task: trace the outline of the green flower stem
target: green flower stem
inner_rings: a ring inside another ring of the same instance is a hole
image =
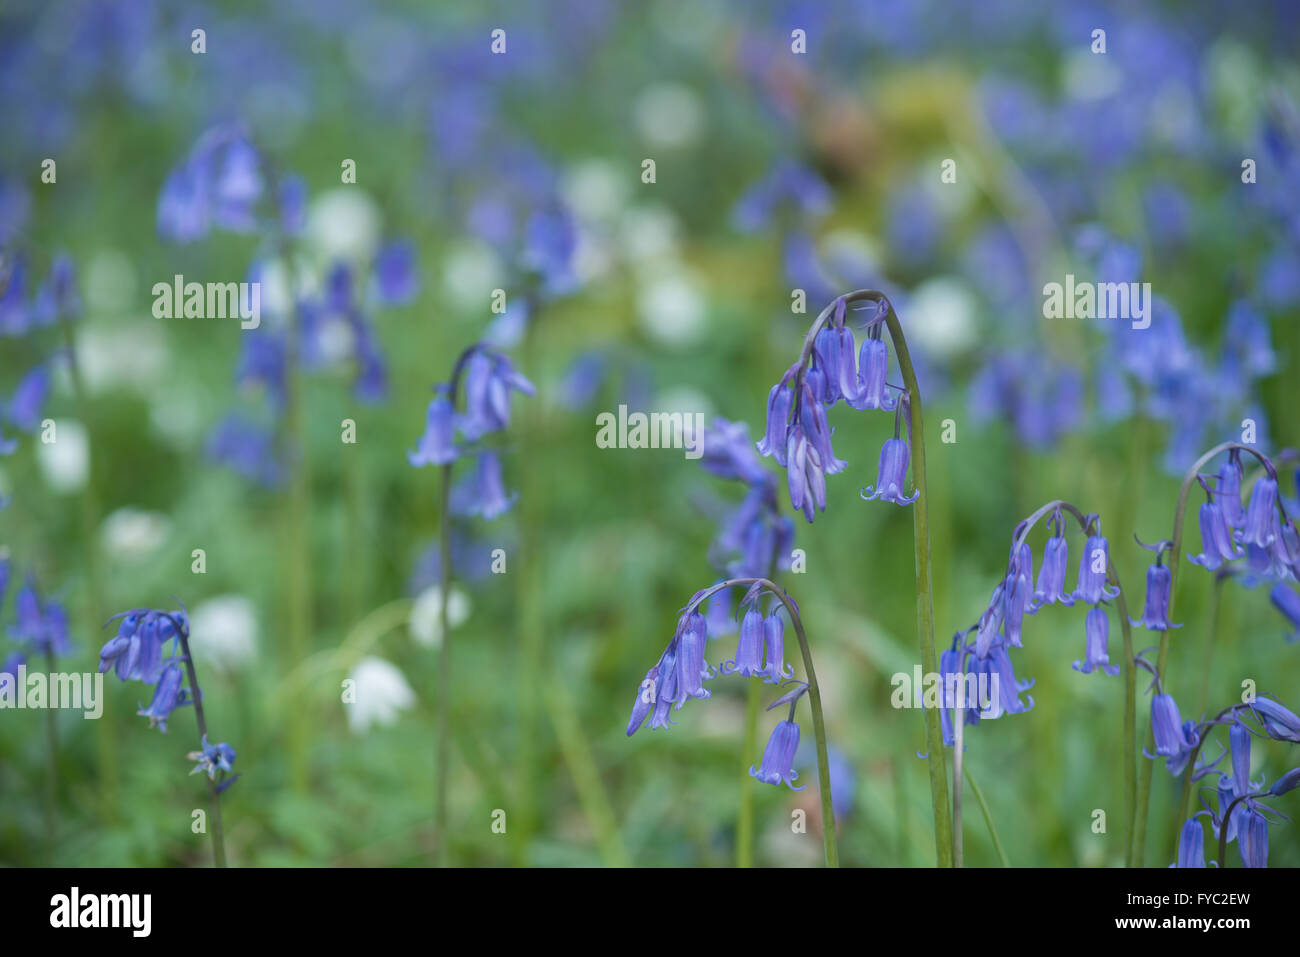
[[[901,325],[891,303],[886,298],[887,312],[885,318],[908,397],[910,411],[911,451],[914,488],[921,493],[913,504],[917,633],[923,669],[926,674],[938,674],[934,635],[932,581],[929,522],[929,493],[926,480],[926,457],[921,396]],[[944,764],[940,717],[937,709],[925,709],[925,729],[935,833],[937,862],[940,867],[952,867],[953,822],[948,815],[946,771]]]
[[[92,628],[98,628],[103,620],[105,607],[99,536],[100,509],[94,478],[92,437],[91,444],[91,465],[81,497],[81,521],[88,586],[85,607],[86,621],[90,622]],[[97,724],[97,757],[99,769],[98,791],[101,804],[101,812],[107,821],[116,818],[118,786],[117,740],[115,731],[116,719],[112,709],[106,709]],[[69,377],[78,415],[89,435],[91,431],[90,415],[92,410],[77,354],[74,328],[70,318],[63,316],[61,321],[68,358]]]
[[[953,787],[952,809],[953,819],[953,838],[952,842],[953,866],[959,868],[964,866],[962,803],[962,777],[964,734],[964,709],[959,702],[954,710]]]
[[[756,781],[749,773],[757,747],[758,739],[758,722],[760,711],[762,687],[760,682],[751,681],[747,693],[744,744],[741,756],[739,808],[737,831],[737,866],[741,868],[752,867],[754,858],[754,793]]]
[[[1112,582],[1118,590],[1117,607],[1124,647],[1124,677],[1125,695],[1123,721],[1123,751],[1124,755],[1123,778],[1125,802],[1124,833],[1125,866],[1133,866],[1136,812],[1138,807],[1137,786],[1136,677],[1137,667],[1130,622],[1125,595],[1113,562],[1109,561],[1108,572]]]
[[[51,868],[55,864],[58,823],[57,805],[58,797],[58,744],[56,719],[57,711],[54,707],[48,707],[46,711],[47,725],[47,774],[46,829],[48,861]],[[45,653],[47,672],[52,682],[55,669],[55,662],[53,650],[47,646]]]
[[[441,645],[439,659],[439,696],[436,739],[435,774],[435,815],[436,861],[441,866],[446,864],[448,839],[446,825],[448,758],[448,725],[451,659],[450,653],[451,639],[448,617],[448,609],[451,580],[450,519],[450,496],[452,473],[452,462],[441,466],[441,482],[439,511],[440,573],[439,617],[441,636]]]
[[[282,234],[279,238],[280,254],[289,273],[294,299],[287,325],[286,397],[284,410],[283,429],[289,472],[288,504],[285,513],[285,533],[288,564],[286,657],[295,664],[307,658],[311,639],[313,598],[309,525],[311,510],[311,492],[306,460],[306,446],[303,417],[303,381],[295,358],[299,353],[300,319],[296,296],[297,289],[292,242]],[[306,793],[310,783],[310,746],[312,715],[305,701],[292,702],[288,717],[289,782],[296,793]]]
[[[1167,619],[1173,622],[1179,570],[1183,546],[1183,534],[1186,508],[1191,489],[1202,467],[1222,453],[1237,450],[1251,454],[1263,462],[1268,461],[1252,447],[1228,441],[1205,452],[1187,471],[1181,484],[1174,517],[1173,530],[1167,564],[1170,572],[1170,593]],[[1139,783],[1137,820],[1134,838],[1133,866],[1143,866],[1144,842],[1149,812],[1150,785],[1155,761],[1148,760],[1143,765]],[[1163,688],[1170,632],[1166,630],[1161,634],[1156,665],[1156,684]],[[1147,734],[1148,743],[1154,748],[1153,731]]]
[[[196,722],[201,741],[208,738],[208,730],[203,705],[203,699],[189,645],[188,629],[182,626],[180,622],[173,618],[172,622],[179,640],[182,654],[185,664],[196,717]],[[214,864],[217,868],[226,868],[226,863],[220,794],[217,789],[217,782],[212,778],[208,778],[208,785],[211,797],[211,810],[210,819]]]
[[[982,792],[971,773],[969,765],[964,765],[965,778],[981,810],[988,831],[1002,867],[1007,868],[1011,866],[1009,859],[1001,842],[995,826],[987,803]]]
[[[826,862],[828,867],[839,867],[827,748],[827,742],[820,691],[808,641],[797,604],[786,592],[768,578],[734,578],[714,585],[698,593],[683,611],[683,616],[689,615],[714,594],[730,587],[758,585],[765,589],[782,603],[790,617],[800,646],[807,685],[807,693],[812,714],[818,766],[819,791]]]

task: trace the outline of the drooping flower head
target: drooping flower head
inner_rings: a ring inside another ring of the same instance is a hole
[[[805,786],[795,786],[793,782],[798,779],[798,772],[793,769],[794,756],[798,746],[800,733],[798,725],[793,720],[786,720],[778,723],[773,730],[764,752],[760,768],[750,767],[750,775],[765,783],[776,785],[784,783],[793,790],[798,791],[803,790]]]
[[[1157,753],[1148,757],[1165,756],[1166,766],[1171,775],[1178,776],[1186,766],[1200,739],[1196,722],[1189,720],[1183,723],[1177,704],[1171,695],[1162,693],[1153,694],[1151,709],[1151,725]]]
[[[1120,666],[1109,664],[1108,649],[1109,619],[1103,606],[1094,606],[1087,614],[1085,622],[1086,641],[1085,660],[1073,662],[1074,669],[1088,675],[1098,668],[1112,677],[1120,672]]]

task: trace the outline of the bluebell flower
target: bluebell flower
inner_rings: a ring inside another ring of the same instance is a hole
[[[1272,545],[1279,532],[1276,504],[1278,487],[1276,479],[1265,475],[1257,481],[1251,496],[1240,538],[1241,544],[1252,545],[1265,549]]]
[[[1259,721],[1264,732],[1272,739],[1300,743],[1300,717],[1279,702],[1269,697],[1259,696],[1251,704],[1251,710]]]
[[[793,766],[794,756],[798,747],[800,733],[798,725],[792,721],[780,721],[773,730],[768,742],[759,768],[750,767],[750,775],[765,783],[776,785],[784,783],[795,791],[803,790],[804,786],[796,787],[793,782],[799,777]]]
[[[1031,578],[1022,572],[1013,572],[1006,578],[1003,593],[1003,635],[1010,646],[1023,647],[1021,635],[1023,616],[1031,597]]]
[[[738,629],[731,610],[731,599],[725,588],[711,597],[706,615],[706,624],[708,635],[711,640],[735,633]]]
[[[475,440],[488,433],[507,428],[510,420],[510,391],[518,391],[528,395],[536,394],[531,382],[515,370],[509,359],[501,353],[479,348],[468,360],[465,372],[465,414],[459,418],[457,423],[468,440]]]
[[[136,714],[150,718],[150,729],[156,726],[165,734],[167,730],[167,722],[173,710],[186,703],[182,688],[183,674],[180,666],[173,661],[165,667],[158,679],[153,698],[148,708],[141,708]]]
[[[415,451],[408,452],[408,461],[412,466],[445,465],[455,461],[459,454],[454,442],[454,413],[451,401],[444,386],[438,386],[434,400],[430,401],[427,411],[426,428]]]
[[[1300,595],[1286,585],[1278,583],[1270,591],[1270,599],[1273,604],[1285,617],[1291,630],[1285,640],[1290,643],[1300,641]]]
[[[1234,449],[1229,454],[1228,460],[1220,467],[1214,487],[1214,495],[1220,505],[1224,519],[1230,529],[1240,530],[1245,526],[1245,515],[1241,500],[1241,481],[1243,472],[1239,451]]]
[[[559,387],[559,400],[566,409],[574,410],[586,407],[594,401],[606,377],[609,363],[605,356],[596,351],[587,351],[578,355],[571,363]]]
[[[1241,367],[1242,371],[1250,378],[1268,376],[1276,370],[1277,358],[1272,346],[1268,321],[1265,315],[1246,301],[1238,300],[1230,306],[1223,343],[1225,351],[1230,359]]]
[[[768,227],[774,218],[781,214],[792,214],[797,217],[817,216],[827,212],[830,202],[830,188],[811,170],[797,163],[782,161],[768,175],[748,189],[734,207],[732,218],[737,228],[745,232],[756,232]]]
[[[981,665],[991,679],[995,678],[999,699],[984,710],[982,716],[992,719],[1008,714],[1025,713],[1034,707],[1034,699],[1029,695],[1027,704],[1020,699],[1020,694],[1029,690],[1034,684],[1033,678],[1022,681],[1017,678],[1008,652],[1005,647],[999,646],[993,648],[989,656]]]
[[[1108,543],[1104,536],[1096,535],[1088,537],[1080,562],[1077,586],[1072,596],[1075,600],[1094,605],[1104,600],[1113,600],[1118,593],[1117,589],[1107,587],[1108,551]]]
[[[766,414],[766,425],[764,437],[755,446],[762,456],[771,456],[783,467],[787,466],[787,457],[790,414],[793,406],[793,390],[787,387],[790,379],[796,372],[798,368],[797,364],[788,370],[782,378],[769,392]]]
[[[1038,581],[1032,597],[1034,603],[1026,610],[1031,613],[1049,604],[1059,602],[1067,606],[1071,605],[1075,602],[1064,590],[1064,585],[1068,562],[1068,546],[1066,538],[1061,535],[1055,535],[1049,538],[1044,548],[1043,562],[1039,572]]]
[[[1178,868],[1206,868],[1206,863],[1204,853],[1204,832],[1202,824],[1193,816],[1185,822],[1180,832],[1177,861],[1174,866]]]
[[[187,758],[197,762],[196,766],[191,770],[191,774],[202,772],[206,773],[213,780],[218,770],[228,772],[232,770],[236,755],[234,749],[228,744],[223,742],[215,745],[210,744],[205,734],[201,740],[202,750],[188,753]]]
[[[1002,637],[1001,632],[1005,607],[1003,596],[1006,588],[1005,580],[995,588],[989,603],[977,623],[975,649],[976,656],[981,659],[987,658],[991,649]]]
[[[451,507],[455,515],[478,515],[487,520],[494,519],[511,508],[517,496],[508,494],[505,488],[500,459],[494,451],[486,450],[479,453],[476,470],[453,489]]]
[[[577,247],[578,233],[577,224],[570,212],[554,201],[533,212],[526,223],[524,247],[521,257],[522,266],[539,277],[542,295],[557,296],[571,291],[579,284],[574,269],[574,257]]]
[[[888,349],[883,340],[869,336],[862,344],[858,363],[857,384],[856,394],[845,394],[850,406],[858,410],[876,409],[891,411],[897,409],[898,399],[890,394],[886,382],[888,371]]]
[[[908,505],[916,501],[920,493],[918,488],[909,498],[905,496],[903,490],[905,486],[910,453],[906,441],[899,438],[890,438],[883,443],[879,459],[876,485],[863,488],[861,495],[866,500],[879,499],[901,505]]]
[[[1216,570],[1226,561],[1241,558],[1245,554],[1235,543],[1219,502],[1211,500],[1201,505],[1198,514],[1202,548],[1201,553],[1197,555],[1188,555],[1188,560],[1209,570]]]
[[[306,226],[307,216],[306,206],[308,190],[306,182],[301,176],[287,175],[281,180],[278,187],[278,200],[280,223],[282,229],[287,235],[294,236],[300,235]]]
[[[373,269],[376,297],[381,304],[387,306],[405,305],[415,299],[419,289],[419,278],[416,266],[416,253],[414,244],[406,239],[389,243],[381,248],[375,259]]]
[[[776,612],[764,619],[764,666],[760,673],[768,683],[781,683],[794,675],[793,667],[785,662],[783,645],[784,631],[783,619]]]
[[[953,721],[955,708],[960,704],[963,709],[963,725],[974,725],[979,723],[981,710],[985,708],[1000,708],[1000,703],[992,701],[980,702],[978,698],[978,683],[980,674],[987,674],[987,670],[978,660],[973,663],[969,673],[976,676],[976,700],[971,700],[967,694],[969,684],[967,676],[964,672],[965,662],[968,652],[964,647],[949,647],[940,654],[939,671],[941,702],[940,715],[942,739],[945,745],[951,747],[955,746],[955,737]]]
[[[179,637],[173,619],[184,628],[189,627],[185,611],[166,612],[147,609],[136,609],[118,615],[119,627],[117,635],[103,646],[100,652],[99,672],[105,672],[111,667],[115,667],[117,676],[123,681],[138,680],[148,684],[157,683],[164,669],[165,663],[163,659],[164,647],[168,641],[174,641],[174,651],[179,645]]]
[[[1109,621],[1105,608],[1095,605],[1088,613],[1085,620],[1086,646],[1084,661],[1075,661],[1072,668],[1088,675],[1098,668],[1112,677],[1120,672],[1120,666],[1109,664],[1108,649]]]
[[[0,417],[22,431],[30,434],[38,428],[42,420],[42,410],[50,391],[50,375],[46,366],[40,365],[29,371],[20,381],[9,401],[0,408]]]
[[[651,685],[642,687],[650,689],[650,697],[653,703],[650,720],[651,729],[664,728],[673,723],[670,714],[670,708],[676,697],[679,673],[677,665],[676,643],[672,643],[665,651],[658,666],[658,672]],[[639,703],[634,709],[633,718],[634,720],[641,706]],[[635,729],[629,723],[629,736]],[[651,675],[647,672],[647,680],[651,680]]]
[[[710,473],[721,478],[741,481],[751,485],[762,484],[769,478],[755,454],[754,445],[750,440],[747,425],[718,417],[704,433],[702,443],[701,466]]]
[[[54,256],[49,274],[39,288],[32,306],[32,315],[36,325],[50,325],[61,319],[73,319],[81,313],[81,300],[77,289],[75,268],[72,260],[66,253],[59,253]]]
[[[1249,807],[1244,826],[1239,827],[1238,846],[1243,866],[1249,868],[1266,868],[1268,856],[1268,820],[1257,807]]]
[[[825,468],[817,448],[809,442],[801,426],[796,425],[789,433],[786,455],[787,485],[792,505],[796,510],[801,510],[807,522],[812,522],[816,510],[824,511],[826,502]]]
[[[1171,574],[1169,569],[1161,564],[1158,559],[1156,563],[1149,566],[1146,578],[1146,594],[1144,611],[1142,619],[1129,619],[1132,625],[1158,631],[1164,631],[1182,626],[1168,622],[1168,611],[1171,583]]]
[[[735,659],[724,661],[719,668],[719,673],[725,675],[736,673],[746,677],[763,674],[763,659],[765,624],[763,616],[757,608],[751,607],[742,619]]]
[[[43,657],[47,652],[56,655],[65,655],[71,651],[66,610],[60,603],[53,601],[42,602],[36,589],[33,578],[29,575],[24,584],[16,593],[14,606],[15,622],[9,629],[9,636],[25,645],[29,652]]]
[[[1296,767],[1287,772],[1278,779],[1270,788],[1268,792],[1271,796],[1279,796],[1288,792],[1300,786],[1300,767]]]
[[[17,676],[18,668],[26,663],[26,656],[20,652],[11,652],[0,664],[0,676],[9,675],[11,683],[17,681]]]
[[[24,335],[29,331],[31,324],[31,312],[27,299],[27,265],[26,258],[20,254],[11,256],[4,254],[0,259],[0,336],[15,337]]]
[[[262,158],[239,126],[222,126],[210,130],[201,136],[185,160],[168,175],[160,194],[157,210],[157,228],[160,236],[172,242],[187,243],[202,238],[214,227],[236,232],[249,232],[257,226],[255,208],[263,193]]]
[[[244,478],[268,487],[278,486],[284,478],[285,468],[275,451],[273,435],[263,428],[232,413],[222,419],[209,435],[205,447],[207,457],[229,468]]]
[[[1156,748],[1155,756],[1147,753],[1147,757],[1165,756],[1166,766],[1171,775],[1178,776],[1186,766],[1199,740],[1196,722],[1189,720],[1183,723],[1177,704],[1171,695],[1161,693],[1153,696],[1151,708],[1151,726]]]
[[[289,363],[287,342],[284,333],[260,325],[256,330],[247,330],[240,336],[241,350],[235,374],[235,382],[240,385],[257,385],[263,387],[276,410],[283,410],[287,404]]]
[[[713,672],[706,660],[707,626],[706,620],[700,612],[692,612],[681,624],[677,638],[677,685],[675,695],[675,709],[680,711],[688,698],[708,698],[712,693],[703,686],[703,681],[713,677]]]

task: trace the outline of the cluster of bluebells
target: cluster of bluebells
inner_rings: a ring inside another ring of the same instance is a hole
[[[895,411],[895,437],[886,440],[880,452],[876,484],[863,489],[863,497],[907,505],[915,501],[920,491],[904,495],[910,452],[908,441],[899,437],[901,418],[906,417],[907,399],[904,391],[887,383],[889,353],[881,335],[888,302],[875,303],[876,315],[868,321],[860,351],[847,321],[848,305],[844,296],[836,300],[825,323],[816,332],[812,344],[771,390],[768,397],[765,436],[756,444],[761,455],[773,457],[787,471],[790,502],[810,523],[826,503],[826,475],[842,471],[848,464],[836,457],[831,445],[832,430],[827,421],[827,411],[842,400],[853,409]]]
[[[704,434],[701,464],[712,475],[741,483],[745,489],[744,498],[722,516],[709,552],[714,562],[728,577],[770,578],[773,572],[790,569],[795,530],[792,519],[780,513],[776,480],[762,465],[754,451],[747,426],[718,417]]]
[[[408,452],[408,462],[415,467],[434,465],[447,466],[460,459],[476,457],[476,467],[451,492],[452,512],[458,515],[477,515],[489,520],[509,510],[515,498],[506,491],[499,455],[495,450],[482,446],[481,440],[510,426],[512,393],[535,394],[534,385],[517,370],[505,354],[478,342],[465,351],[457,363],[450,383],[437,384],[426,414],[426,427],[414,450]],[[455,394],[461,380],[464,385],[464,411],[456,411]]]
[[[1183,721],[1171,696],[1160,693],[1153,698],[1152,724],[1158,756],[1166,756],[1170,772],[1176,775],[1186,768],[1190,756],[1199,751],[1209,733],[1217,726],[1228,726],[1229,747],[1214,760],[1197,762],[1190,772],[1193,782],[1217,773],[1217,783],[1207,791],[1213,800],[1183,823],[1174,867],[1197,868],[1206,867],[1201,816],[1209,819],[1211,834],[1225,845],[1236,840],[1243,867],[1267,867],[1269,826],[1283,818],[1262,801],[1266,798],[1276,798],[1300,786],[1300,767],[1293,768],[1268,786],[1266,778],[1251,779],[1251,751],[1253,738],[1260,737],[1293,744],[1300,743],[1300,717],[1274,698],[1262,696],[1248,703],[1232,706],[1206,722]],[[1226,757],[1230,757],[1230,773],[1215,768]]]
[[[73,321],[81,314],[81,304],[72,260],[64,254],[57,254],[44,281],[33,291],[28,289],[27,273],[29,269],[26,254],[9,249],[0,241],[0,338],[35,338],[41,331],[62,321]],[[52,349],[47,356],[28,369],[9,393],[0,392],[0,456],[11,455],[18,447],[18,440],[9,431],[32,434],[40,427],[51,388],[51,366],[63,353]]]
[[[291,280],[289,292],[295,319],[272,312],[265,322],[243,332],[235,379],[238,386],[259,388],[268,397],[271,416],[277,419],[287,406],[291,363],[308,372],[344,364],[353,368],[353,393],[363,404],[382,402],[388,390],[387,365],[370,314],[372,308],[408,304],[419,290],[414,247],[407,241],[395,241],[379,249],[369,267],[339,260],[329,265],[318,293],[306,292]],[[289,239],[302,233],[306,222],[307,187],[299,177],[285,176],[272,183],[271,165],[241,125],[229,124],[208,129],[165,181],[158,202],[157,224],[160,237],[182,244],[202,239],[214,230],[260,234],[266,249],[249,268],[249,282],[262,282],[273,259],[289,264]],[[279,483],[285,471],[271,430],[233,412],[217,424],[207,444],[208,456],[244,476],[267,486]]]
[[[718,675],[734,674],[780,685],[793,679],[793,668],[785,661],[784,646],[785,624],[778,609],[765,616],[760,609],[761,588],[754,585],[741,602],[742,616],[734,659],[723,660],[715,670],[708,662],[707,647],[711,635],[709,620],[696,608],[711,592],[728,587],[724,585],[698,591],[680,617],[672,638],[654,666],[649,669],[641,682],[627,727],[627,736],[633,735],[649,719],[650,729],[666,728],[674,723],[670,713],[681,710],[688,699],[707,699],[712,693],[704,684]],[[794,707],[807,685],[796,681],[797,688],[779,698],[771,707],[789,703],[791,707],[789,719],[776,724],[759,767],[750,769],[750,774],[762,782],[778,785],[784,783],[795,790],[803,790],[793,784],[799,774],[794,769],[794,760],[799,741],[799,729],[794,720]]]
[[[0,660],[0,673],[17,677],[17,668],[30,660],[44,660],[52,656],[66,655],[71,649],[67,611],[63,603],[51,598],[42,599],[36,588],[33,577],[29,574],[14,594],[13,621],[7,628],[7,634],[19,647]],[[12,575],[11,561],[6,555],[0,558],[0,608],[3,607]]]
[[[194,704],[200,692],[186,685],[189,619],[185,610],[168,611],[144,608],[136,608],[119,614],[109,621],[118,621],[117,634],[103,645],[99,653],[99,671],[106,674],[111,668],[122,682],[137,681],[154,689],[148,706],[141,705],[137,714],[149,719],[149,726],[166,733],[173,712],[178,708]],[[187,756],[197,764],[192,772],[203,771],[214,781],[218,771],[231,771],[236,753],[226,742],[211,745],[204,733],[201,749]],[[218,794],[235,781],[233,777],[217,783]]]
[[[1243,505],[1242,490],[1243,471],[1240,449],[1233,448],[1215,476],[1198,475],[1197,479],[1207,498],[1198,511],[1201,553],[1188,556],[1189,561],[1221,575],[1236,574],[1249,588],[1264,583],[1271,584],[1270,599],[1290,624],[1289,642],[1300,639],[1300,596],[1293,587],[1300,577],[1300,535],[1292,518],[1288,514],[1287,501],[1280,493],[1277,473],[1271,461],[1260,455],[1265,471],[1254,484],[1247,504]]]
[[[1109,548],[1107,539],[1100,533],[1100,518],[1095,515],[1079,515],[1086,537],[1074,591],[1066,590],[1070,550],[1065,535],[1065,509],[1061,505],[1047,512],[1049,533],[1035,580],[1034,551],[1027,538],[1032,526],[1028,521],[1019,523],[1014,530],[1006,575],[993,591],[989,603],[974,625],[956,635],[950,649],[941,655],[940,674],[946,689],[950,683],[969,683],[971,675],[993,690],[991,700],[966,709],[964,723],[974,725],[982,718],[991,719],[1032,709],[1033,697],[1024,702],[1019,696],[1033,686],[1033,680],[1019,680],[1014,671],[1009,650],[1023,647],[1022,633],[1026,615],[1033,615],[1051,604],[1090,606],[1084,621],[1085,655],[1072,666],[1084,675],[1099,671],[1114,677],[1121,669],[1109,659],[1109,617],[1105,606],[1118,596],[1118,589],[1109,584]],[[1153,585],[1149,575],[1148,608],[1144,624],[1154,628],[1169,625],[1159,612],[1168,608],[1168,580],[1163,578],[1163,599],[1158,575]],[[946,702],[942,719],[945,744],[954,744],[950,702]]]

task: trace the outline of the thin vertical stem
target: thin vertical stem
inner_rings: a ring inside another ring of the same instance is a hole
[[[1123,749],[1124,759],[1123,776],[1125,800],[1124,836],[1125,866],[1133,866],[1133,857],[1137,803],[1137,763],[1138,757],[1136,727],[1136,660],[1126,602],[1112,561],[1109,568],[1112,580],[1119,589],[1118,608],[1124,647],[1125,696],[1123,722]]]
[[[986,826],[1002,867],[1007,868],[1011,866],[1009,859],[1001,842],[985,798],[973,776],[968,765],[964,765],[965,778],[981,810]]]
[[[963,753],[964,737],[963,729],[964,721],[964,710],[959,701],[954,709],[953,789],[953,809],[953,866],[960,869],[963,865],[962,780]]]
[[[812,714],[818,761],[819,786],[825,854],[828,867],[839,867],[836,830],[830,781],[826,733],[819,687],[808,642],[797,607],[784,592],[777,591],[777,595],[790,614],[800,646],[808,687],[808,696]]]
[[[54,866],[58,824],[57,804],[58,800],[58,743],[56,719],[57,711],[54,707],[46,707],[47,727],[47,777],[46,828],[48,859],[49,866]],[[52,688],[54,680],[55,662],[53,649],[47,646],[45,652],[47,680]]]
[[[750,681],[747,693],[744,742],[740,765],[740,782],[739,811],[737,829],[737,866],[741,868],[753,867],[754,855],[754,779],[749,773],[757,747],[758,737],[758,722],[761,704],[762,684],[757,681]]]
[[[307,657],[310,645],[312,609],[311,552],[308,527],[311,508],[303,418],[302,376],[298,367],[300,328],[292,248],[287,238],[282,236],[280,249],[291,279],[293,305],[288,324],[284,429],[289,459],[289,500],[286,515],[288,561],[287,616],[288,632],[287,657],[296,664]],[[311,716],[305,702],[301,699],[290,708],[288,716],[290,780],[294,790],[302,793],[308,789]]]
[[[436,859],[440,866],[446,864],[448,842],[446,824],[448,749],[448,726],[451,658],[450,654],[451,638],[448,617],[448,605],[451,582],[450,497],[452,462],[441,466],[440,513],[440,578],[439,617],[441,636],[439,671],[439,695],[435,777],[436,798],[435,813]]]
[[[61,316],[70,381],[78,416],[87,432],[91,449],[91,464],[81,496],[81,521],[87,577],[86,621],[97,627],[103,616],[103,586],[98,529],[100,518],[100,509],[94,480],[93,437],[90,419],[91,407],[77,354],[74,328],[70,317]],[[103,816],[108,820],[115,819],[118,787],[118,766],[114,711],[106,709],[97,724],[97,754],[99,769],[99,784],[97,789],[101,803]]]
[[[183,659],[185,663],[196,717],[196,722],[201,742],[208,738],[208,730],[202,700],[202,695],[188,641],[188,629],[181,626],[179,622],[172,618],[181,647]],[[211,830],[214,860],[214,865],[219,868],[226,868],[226,859],[220,797],[215,781],[209,777],[208,784],[211,797]]]
[[[938,666],[934,639],[933,606],[926,459],[921,395],[900,322],[891,305],[885,300],[887,307],[885,318],[908,396],[912,445],[913,484],[920,494],[913,504],[917,626],[918,640],[923,669],[928,674],[938,674]],[[946,774],[939,714],[937,709],[925,709],[925,729],[934,821],[937,863],[946,868],[953,865],[952,850],[953,823],[949,816]]]

